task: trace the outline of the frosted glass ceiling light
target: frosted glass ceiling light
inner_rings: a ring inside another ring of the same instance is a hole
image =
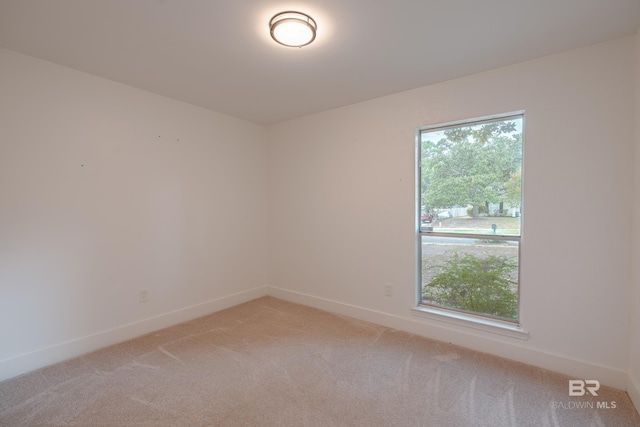
[[[300,47],[308,45],[315,39],[317,26],[316,22],[309,16],[303,13],[292,11],[277,13],[269,22],[271,37],[277,42],[285,46],[292,47]]]

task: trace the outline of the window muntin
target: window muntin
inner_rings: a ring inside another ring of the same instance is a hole
[[[419,210],[418,215],[419,230],[418,249],[420,261],[419,276],[419,304],[447,310],[453,310],[515,323],[519,323],[519,253],[521,233],[521,190],[523,114],[512,114],[488,119],[481,119],[434,127],[423,128],[418,131]]]

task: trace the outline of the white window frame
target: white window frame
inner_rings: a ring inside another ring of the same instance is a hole
[[[524,110],[507,113],[421,127],[417,129],[415,138],[416,144],[416,207],[415,211],[416,239],[416,304],[412,311],[413,315],[445,323],[524,340],[528,339],[529,335],[522,325],[521,282],[520,278],[522,251],[523,218],[521,217],[520,231],[519,235],[493,235],[454,233],[428,231],[422,228],[421,213],[422,204],[421,183],[422,155],[421,136],[424,131],[440,130],[464,126],[469,126],[518,118],[522,119],[522,147],[523,157],[521,166],[524,170],[524,131],[525,125]],[[429,304],[424,302],[422,296],[422,236],[438,236],[460,238],[489,238],[497,240],[518,241],[518,319],[513,322],[491,317]],[[522,199],[521,206],[522,212],[524,198],[521,194]],[[521,191],[525,188],[523,184]]]

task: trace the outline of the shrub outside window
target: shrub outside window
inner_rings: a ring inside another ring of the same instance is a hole
[[[443,310],[451,310],[511,323],[519,324],[519,271],[522,207],[521,189],[523,132],[524,118],[522,113],[518,113],[422,128],[418,130],[418,221],[419,286],[420,304]]]

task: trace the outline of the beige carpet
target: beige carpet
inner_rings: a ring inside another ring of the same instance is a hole
[[[625,392],[602,387],[597,398],[568,397],[568,377],[532,367],[269,297],[260,299],[0,383],[0,426],[72,425],[77,426],[541,426],[640,426],[640,418]],[[615,409],[597,409],[597,402],[615,402]]]

